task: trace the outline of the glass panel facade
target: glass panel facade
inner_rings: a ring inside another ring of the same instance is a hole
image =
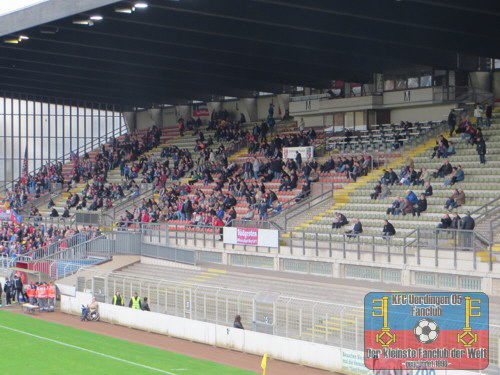
[[[27,153],[28,165],[28,172],[33,172],[45,164],[57,161],[65,162],[69,160],[71,151],[81,155],[95,148],[97,144],[105,143],[112,136],[118,137],[126,132],[126,126],[119,108],[110,105],[98,103],[78,103],[61,99],[30,96],[7,92],[0,92],[0,182],[2,186],[20,177],[25,153]]]

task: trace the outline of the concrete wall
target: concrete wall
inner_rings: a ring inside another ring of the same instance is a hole
[[[492,90],[496,99],[498,100],[500,97],[500,71],[497,71],[493,73],[493,75]]]
[[[398,123],[401,121],[407,121],[414,122],[418,121],[422,122],[427,121],[437,121],[446,120],[451,109],[456,107],[454,103],[450,104],[442,105],[436,105],[417,107],[399,108],[391,110],[391,123]]]
[[[152,312],[148,312],[121,307],[103,303],[99,303],[99,310],[102,321],[146,331],[179,338],[228,349],[259,355],[268,354],[271,358],[332,371],[341,371],[341,349],[336,347],[276,336],[239,329]],[[91,300],[91,294],[78,292],[74,297],[61,295],[61,310],[66,313],[73,314],[81,314],[81,304],[87,305]]]

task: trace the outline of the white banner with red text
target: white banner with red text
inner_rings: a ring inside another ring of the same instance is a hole
[[[279,235],[278,230],[251,228],[223,227],[223,242],[227,244],[273,247],[275,248],[279,247]]]

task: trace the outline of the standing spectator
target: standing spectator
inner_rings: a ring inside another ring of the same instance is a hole
[[[2,296],[3,290],[1,282],[0,284],[0,307],[4,306],[2,304]]]
[[[135,292],[133,297],[130,299],[129,306],[130,308],[138,310],[141,310],[141,300],[137,292]]]
[[[234,320],[233,327],[239,329],[244,329],[244,328],[241,322],[241,317],[240,315],[236,315]]]
[[[299,170],[301,170],[302,164],[302,157],[301,153],[297,151],[296,154],[295,161]]]
[[[491,126],[492,110],[492,106],[489,102],[488,104],[487,102],[485,110],[486,120],[486,126],[489,127]]]
[[[451,109],[450,114],[449,112],[448,119],[449,133],[449,137],[452,137],[453,133],[455,129],[456,123],[456,115],[454,109]]]
[[[13,282],[14,295],[13,297],[14,299],[17,297],[18,304],[22,302],[23,300],[23,284],[21,279],[18,274],[15,274]]]
[[[483,124],[482,118],[483,114],[483,110],[482,106],[478,103],[476,103],[474,111],[474,116],[476,119],[476,127],[482,126]]]
[[[460,229],[461,225],[461,218],[456,211],[453,215],[451,227],[453,229]]]
[[[121,292],[117,291],[114,296],[113,299],[112,304],[115,305],[120,306],[124,306],[124,302],[123,298],[120,293]]]
[[[10,306],[11,304],[11,298],[13,290],[13,286],[10,280],[10,279],[7,278],[4,284],[4,288],[3,289],[5,293],[6,301],[6,306]]]
[[[396,234],[396,231],[393,225],[386,219],[384,221],[383,233],[383,237],[386,238],[393,236]]]
[[[303,132],[305,129],[305,123],[303,118],[302,117],[299,123],[299,129],[298,127],[299,132]]]
[[[148,302],[148,298],[146,297],[144,297],[143,302],[141,306],[142,311],[150,311],[150,308]]]
[[[477,144],[476,146],[476,150],[479,156],[481,165],[486,163],[485,157],[486,151],[486,146],[484,138],[480,137],[477,137],[476,140]]]
[[[465,216],[461,219],[460,227],[459,228],[467,232],[462,232],[462,243],[464,248],[470,248],[472,244],[472,231],[474,230],[475,226],[475,221],[471,216],[471,212],[467,211]]]

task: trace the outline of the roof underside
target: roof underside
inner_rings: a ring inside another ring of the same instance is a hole
[[[497,26],[500,22],[500,1],[477,0],[472,4],[467,0],[211,0],[149,0],[149,7],[130,14],[115,13],[115,5],[109,5],[86,14],[100,14],[105,18],[91,27],[72,24],[74,16],[49,23],[60,28],[56,34],[42,34],[39,27],[22,31],[31,38],[16,45],[1,43],[0,48],[0,89],[89,101],[99,101],[128,106],[145,106],[168,103],[175,104],[191,100],[210,100],[213,95],[247,97],[255,91],[280,93],[285,85],[316,87],[328,87],[333,79],[357,82],[369,82],[372,73],[414,65],[448,69],[476,70],[479,56],[500,58],[500,35]]]

